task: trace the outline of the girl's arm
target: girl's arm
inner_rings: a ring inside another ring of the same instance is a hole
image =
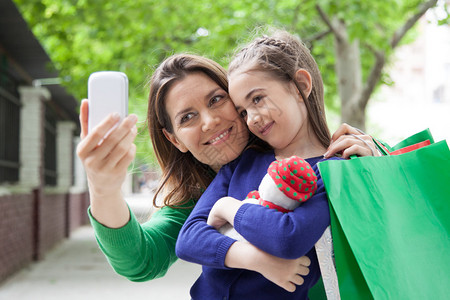
[[[206,223],[210,211],[217,199],[228,194],[229,179],[233,170],[233,163],[221,168],[218,174],[203,194],[197,203],[191,214],[186,221],[180,232],[176,246],[176,253],[178,257],[184,260],[215,268],[226,268],[225,264],[225,260],[228,250],[235,240],[221,234],[214,228]]]
[[[228,193],[229,180],[235,165],[233,163],[221,168],[219,173],[202,196],[183,227],[180,233],[176,246],[176,254],[182,259],[214,268],[234,268],[245,269],[255,271],[261,274],[269,280],[289,291],[295,290],[295,286],[303,283],[302,275],[306,275],[310,272],[308,268],[310,261],[308,257],[304,257],[293,259],[284,259],[276,257],[265,252],[248,243],[238,242],[228,237],[221,234],[213,227],[207,224],[207,220],[209,213],[217,198]]]
[[[191,207],[196,203],[192,201],[183,207],[178,208],[164,207],[155,212],[149,221],[143,224],[139,224],[132,212],[129,213],[131,217],[128,223],[123,227],[114,229],[106,227],[99,223],[89,214],[95,233],[98,244],[113,268],[118,274],[123,276],[130,280],[139,282],[154,279],[164,276],[169,268],[177,259],[175,252],[175,245],[178,233],[192,209]]]
[[[214,203],[205,202],[207,198],[202,196],[181,231],[176,246],[176,252],[177,256],[184,260],[215,268],[235,268],[251,270],[259,273],[269,280],[290,292],[295,291],[297,285],[301,285],[304,281],[302,276],[309,274],[310,259],[306,256],[293,259],[283,259],[269,254],[246,242],[238,242],[230,238],[219,233],[214,227],[210,226],[206,223],[207,217],[211,207]],[[213,182],[205,193],[210,189],[216,192],[220,190],[219,185]]]

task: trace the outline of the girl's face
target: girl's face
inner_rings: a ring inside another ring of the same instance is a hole
[[[237,110],[240,115],[246,122],[250,130],[258,137],[270,144],[275,150],[286,149],[289,147],[295,147],[308,130],[307,111],[303,100],[294,83],[288,83],[277,80],[262,71],[253,71],[245,72],[235,71],[229,77],[229,91]]]
[[[245,124],[239,116],[227,92],[221,88],[218,84],[202,72],[198,72],[189,75],[182,80],[174,84],[169,90],[165,103],[167,112],[173,127],[173,134],[164,130],[165,136],[182,152],[191,152],[194,157],[201,162],[210,166],[217,171],[223,165],[233,160],[239,156],[248,142],[249,134]]]

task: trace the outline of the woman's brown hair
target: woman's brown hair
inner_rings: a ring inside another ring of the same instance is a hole
[[[162,177],[153,200],[155,206],[158,206],[156,202],[158,194],[164,192],[163,204],[167,206],[178,206],[186,204],[190,199],[198,199],[202,193],[210,183],[215,175],[214,171],[207,165],[200,162],[189,152],[182,153],[164,136],[163,129],[173,134],[173,126],[167,113],[165,103],[167,94],[172,86],[183,79],[190,74],[198,72],[204,73],[220,86],[224,90],[228,92],[228,87],[227,74],[224,68],[214,61],[204,57],[188,54],[178,54],[170,57],[160,64],[151,77],[147,119],[150,135],[154,151],[162,171]]]
[[[316,62],[310,53],[309,49],[297,38],[285,31],[279,30],[275,30],[272,35],[259,37],[238,52],[231,62],[228,71],[230,75],[234,71],[244,69],[248,71],[257,70],[268,72],[280,80],[286,82],[293,81],[297,87],[305,103],[308,114],[308,120],[311,125],[313,131],[317,136],[322,145],[326,148],[329,146],[331,138],[326,120],[324,108],[324,91],[322,78]],[[296,73],[300,69],[304,69],[310,73],[312,80],[312,91],[307,99],[302,90],[297,82],[294,78]]]

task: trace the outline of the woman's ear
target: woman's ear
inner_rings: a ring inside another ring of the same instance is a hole
[[[175,135],[169,132],[165,129],[163,127],[163,132],[166,138],[180,151],[184,153],[188,152],[188,150],[183,143],[181,143]]]
[[[307,70],[303,69],[299,69],[295,74],[295,79],[304,94],[306,98],[308,98],[312,90],[312,79],[311,75]]]

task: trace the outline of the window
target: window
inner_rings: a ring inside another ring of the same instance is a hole
[[[44,171],[45,185],[50,186],[55,186],[57,182],[57,173],[56,140],[56,129],[57,119],[56,114],[53,109],[49,104],[51,102],[45,102],[45,136],[44,159]]]
[[[19,179],[19,149],[20,127],[20,108],[21,106],[17,89],[19,83],[15,81],[8,68],[8,62],[5,56],[0,54],[0,183],[10,182],[17,182]]]

